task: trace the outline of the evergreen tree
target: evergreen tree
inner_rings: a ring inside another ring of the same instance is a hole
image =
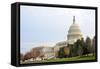
[[[91,53],[91,41],[90,37],[87,37],[86,40],[85,44],[87,49],[87,54]]]
[[[94,56],[95,53],[95,36],[92,40],[92,52]]]

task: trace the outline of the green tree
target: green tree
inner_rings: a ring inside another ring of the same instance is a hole
[[[88,53],[88,50],[86,46],[85,47],[85,43],[84,38],[81,38],[81,42],[82,50],[82,55],[84,55]]]
[[[63,58],[64,56],[64,47],[60,48],[60,50],[58,52],[58,56],[59,58]]]
[[[86,40],[85,44],[87,49],[87,53],[91,53],[91,44],[92,46],[90,37],[87,37]]]
[[[84,43],[84,38],[80,39],[78,39],[73,45],[70,49],[71,51],[71,55],[74,56],[82,56],[83,54],[84,49],[83,51]]]
[[[76,55],[81,56],[82,56],[83,50],[82,44],[82,40],[78,39],[76,43],[76,49],[77,47],[76,51]]]
[[[91,49],[94,56],[95,53],[95,37],[93,37],[92,42],[92,48]]]

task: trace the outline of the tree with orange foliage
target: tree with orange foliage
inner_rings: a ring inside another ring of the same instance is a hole
[[[67,57],[70,53],[70,49],[68,47],[64,47],[64,53]]]

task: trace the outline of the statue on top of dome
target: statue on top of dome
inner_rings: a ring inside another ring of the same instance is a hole
[[[73,16],[73,24],[75,24],[75,16]]]

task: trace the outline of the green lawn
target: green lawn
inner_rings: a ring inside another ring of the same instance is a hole
[[[95,56],[83,56],[81,57],[77,56],[77,57],[65,58],[63,58],[51,59],[45,62],[55,62],[68,61],[75,61],[88,60],[95,60]]]
[[[52,59],[41,61],[34,61],[24,62],[21,64],[32,63],[39,63],[52,62],[61,62],[74,61],[78,61],[91,60],[95,60],[95,56],[91,55],[87,55],[89,56],[84,56],[80,57],[80,56],[68,58],[60,58]]]

